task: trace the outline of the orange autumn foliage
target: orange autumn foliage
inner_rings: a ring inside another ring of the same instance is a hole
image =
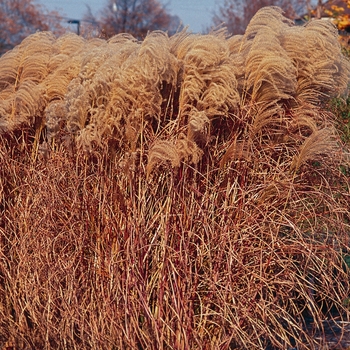
[[[58,13],[54,12],[48,12],[42,7],[33,2],[33,0],[2,0],[0,3],[0,56],[4,53],[20,43],[29,35],[39,31],[45,31],[50,30],[57,34],[63,34],[63,29],[59,22],[60,21]]]

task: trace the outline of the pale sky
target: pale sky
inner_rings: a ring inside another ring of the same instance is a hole
[[[216,10],[222,2],[222,0],[161,0],[162,3],[165,4],[170,14],[178,16],[186,27],[187,24],[193,32],[199,32],[204,31],[212,25],[212,19],[214,10]],[[81,19],[86,12],[88,4],[94,13],[98,14],[100,10],[106,6],[108,0],[36,0],[37,2],[42,4],[49,10],[57,10],[65,17],[75,19]]]

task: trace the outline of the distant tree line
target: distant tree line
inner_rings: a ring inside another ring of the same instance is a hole
[[[58,34],[62,33],[64,29],[61,25],[59,20],[57,20],[59,14],[54,11],[49,12],[32,0],[0,0],[0,55],[11,49],[22,41],[27,36],[38,31],[45,31],[50,30]]]
[[[180,28],[181,22],[177,16],[172,16],[161,2],[157,0],[108,0],[107,4],[98,15],[93,14],[89,7],[86,14],[82,20],[81,34],[88,36],[101,36],[107,38],[122,32],[128,32],[140,40],[146,36],[148,31],[159,30],[169,31],[170,35]],[[16,46],[27,36],[38,31],[45,31],[49,30],[58,35],[64,33],[67,29],[63,22],[67,23],[67,19],[55,11],[49,11],[32,0],[0,0],[0,55]]]
[[[132,34],[136,39],[142,39],[146,36],[148,31],[159,30],[167,31],[172,34],[181,29],[181,21],[179,17],[170,13],[160,0],[107,0],[106,5],[98,14],[94,14],[89,7],[81,21],[81,34],[85,36],[96,36],[108,38],[118,33],[124,32]],[[221,4],[213,15],[211,26],[225,25],[231,34],[240,34],[244,32],[247,25],[256,12],[263,7],[273,5],[281,7],[287,17],[294,19],[302,14],[311,13],[318,18],[326,2],[328,6],[326,13],[338,19],[339,26],[344,25],[344,21],[348,21],[348,16],[344,16],[344,10],[349,4],[349,0],[333,0],[327,1],[317,0],[317,2],[310,0],[221,0]],[[49,30],[59,35],[67,31],[67,19],[55,11],[49,11],[32,0],[1,0],[0,5],[0,55],[20,43],[25,37],[37,31],[45,31]]]
[[[277,6],[283,9],[287,18],[295,18],[304,11],[306,11],[311,7],[310,0],[254,0],[250,1],[238,0],[223,0],[222,4],[214,15],[213,20],[214,24],[217,25],[225,24],[231,34],[243,34],[247,26],[251,19],[258,10],[266,6]]]

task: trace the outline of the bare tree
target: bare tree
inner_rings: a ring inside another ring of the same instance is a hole
[[[129,33],[138,38],[142,38],[146,35],[148,31],[157,30],[167,30],[172,32],[180,26],[180,21],[177,16],[171,16],[163,5],[157,0],[109,0],[107,6],[102,12],[100,17],[97,21],[104,37],[110,37],[118,33]]]
[[[246,28],[251,19],[257,11],[263,7],[272,5],[281,7],[285,12],[285,16],[294,19],[304,12],[307,11],[310,6],[310,0],[252,0],[248,1],[240,0],[224,0],[222,5],[214,15],[213,20],[214,25],[218,26],[224,23],[227,27],[229,32],[233,34],[243,34]]]
[[[33,2],[33,0],[0,0],[0,55],[17,45],[27,36],[39,30],[43,31],[50,30],[58,34],[62,32],[63,28],[60,24],[60,16],[55,12],[49,12]]]
[[[322,17],[323,7],[323,1],[321,0],[317,0],[317,3],[315,8],[311,11],[312,13],[315,17],[315,18],[320,19]]]

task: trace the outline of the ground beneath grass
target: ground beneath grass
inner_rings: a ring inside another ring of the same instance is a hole
[[[323,324],[325,331],[323,335],[320,331],[315,331],[312,323],[309,324],[308,329],[309,331],[320,344],[321,341],[323,345],[319,347],[316,347],[316,350],[337,350],[350,349],[350,323],[349,321],[325,320]]]

